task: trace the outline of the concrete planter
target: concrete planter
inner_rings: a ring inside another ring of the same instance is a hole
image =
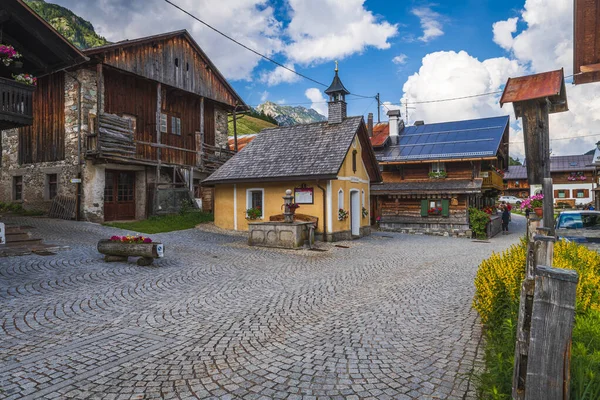
[[[104,261],[108,262],[119,261],[127,261],[128,257],[141,257],[137,260],[137,264],[141,266],[146,266],[151,264],[155,258],[160,258],[164,256],[164,245],[161,243],[125,243],[116,241],[112,241],[107,239],[103,239],[98,242],[97,246],[98,252],[105,255]]]
[[[281,248],[295,249],[303,247],[305,242],[309,239],[309,227],[315,225],[311,222],[300,222],[296,221],[292,223],[278,222],[274,221],[272,222],[261,222],[249,223],[249,233],[248,244],[251,246],[257,246]]]

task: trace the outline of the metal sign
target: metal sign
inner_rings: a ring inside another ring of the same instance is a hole
[[[71,181],[69,182],[74,183],[80,183],[83,181],[79,178],[73,178],[69,180]]]
[[[158,243],[157,242],[156,247],[157,254],[159,258],[163,258],[164,256],[164,244],[160,243]]]

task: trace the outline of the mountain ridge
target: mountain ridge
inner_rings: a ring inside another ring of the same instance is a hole
[[[297,106],[280,105],[267,100],[266,102],[261,104],[256,107],[257,111],[274,118],[278,122],[279,126],[288,126],[316,122],[326,121],[328,119],[313,109]]]

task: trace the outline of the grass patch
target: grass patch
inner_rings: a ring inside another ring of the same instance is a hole
[[[37,210],[33,209],[29,210],[23,208],[22,204],[18,203],[8,203],[0,202],[0,213],[8,213],[17,215],[28,216],[40,216],[45,214],[45,211]]]
[[[201,223],[210,222],[214,219],[213,214],[199,211],[193,211],[188,213],[157,216],[153,216],[145,220],[128,222],[118,222],[104,223],[104,225],[142,233],[151,234],[181,230],[190,229]]]
[[[245,116],[236,120],[236,126],[238,135],[250,134],[259,133],[262,129],[276,127],[276,125],[270,122],[266,121],[250,116]],[[233,122],[229,122],[228,127],[229,136],[233,136]]]

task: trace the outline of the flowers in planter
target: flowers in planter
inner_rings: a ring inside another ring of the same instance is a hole
[[[447,177],[447,173],[444,171],[431,171],[433,172],[429,172],[428,177],[434,179],[443,179]]]
[[[21,54],[16,51],[13,46],[9,45],[0,45],[0,61],[6,66],[10,66],[16,59],[21,58]]]
[[[341,208],[338,211],[338,220],[342,221],[347,219],[349,214],[348,211]]]
[[[13,75],[15,74],[12,75],[15,81],[21,83],[32,86],[36,86],[37,84],[37,78],[32,75],[28,74],[25,74],[21,73],[23,74]]]
[[[442,207],[433,207],[428,210],[428,215],[440,215],[442,212]]]
[[[137,244],[142,243],[152,243],[152,239],[148,237],[126,235],[128,236],[112,236],[109,240],[115,242],[128,243],[133,243]]]
[[[490,206],[489,206],[482,208],[482,211],[489,215],[495,214],[496,213],[496,209]]]
[[[583,181],[587,180],[587,178],[584,174],[583,172],[572,172],[567,176],[567,180],[572,181]]]
[[[379,226],[379,225],[381,221],[381,216],[379,216],[376,218],[376,222],[378,226]]]
[[[543,206],[543,198],[544,198],[543,194],[537,194],[539,195],[534,195],[522,201],[520,207],[522,209],[530,209],[541,207]]]
[[[368,216],[368,210],[364,207],[362,207],[362,217],[365,218]]]
[[[246,218],[250,220],[256,220],[261,218],[262,216],[262,210],[260,206],[255,206],[257,207],[250,208],[246,210],[247,217]]]

